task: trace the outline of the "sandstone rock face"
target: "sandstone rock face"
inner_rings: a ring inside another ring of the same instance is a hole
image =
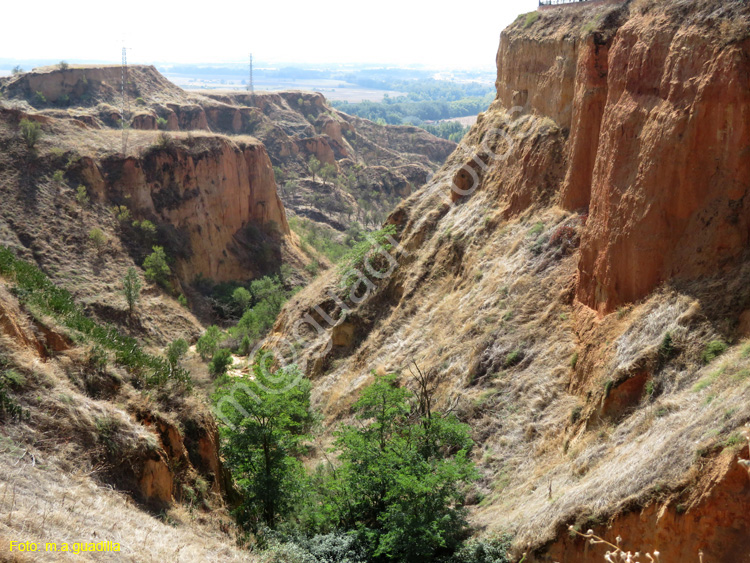
[[[560,204],[567,209],[589,208],[588,226],[583,236],[577,299],[603,314],[643,297],[661,283],[673,278],[691,279],[733,262],[747,245],[750,214],[743,203],[750,180],[750,90],[748,86],[750,46],[747,41],[729,41],[707,25],[681,23],[679,17],[607,6],[566,12],[562,9],[543,12],[542,20],[526,29],[522,21],[503,34],[498,55],[498,100],[507,108],[515,107],[549,117],[570,134],[566,149],[568,162],[559,197]],[[724,36],[732,31],[725,25]]]
[[[748,87],[750,44],[723,46],[710,40],[699,30],[647,26],[645,21],[636,17],[619,30],[611,48],[607,97],[593,174],[588,233],[583,239],[578,298],[592,308],[609,312],[622,303],[638,300],[662,282],[676,276],[694,278],[723,266],[739,255],[747,245],[750,211],[743,203],[750,183],[750,91]]]
[[[747,499],[750,491],[750,479],[747,471],[738,464],[735,456],[723,455],[715,469],[704,477],[690,497],[654,503],[638,512],[631,512],[618,517],[606,528],[595,528],[594,532],[607,538],[624,537],[623,547],[631,552],[660,551],[662,562],[697,561],[699,550],[704,552],[704,560],[719,563],[731,563],[747,561],[750,548],[750,539],[744,531],[750,526],[750,504]],[[593,546],[581,538],[571,538],[567,532],[545,552],[544,558],[531,556],[530,561],[574,561],[578,563],[599,563],[607,549],[599,545]]]
[[[81,174],[86,180],[97,200],[107,201],[117,196],[128,203],[134,216],[170,224],[189,241],[189,255],[178,260],[177,273],[181,280],[190,281],[199,274],[218,281],[248,279],[256,273],[251,242],[244,233],[249,227],[264,230],[283,238],[290,233],[284,208],[277,194],[272,166],[263,145],[247,137],[238,144],[222,138],[196,138],[196,146],[176,145],[162,149],[154,148],[140,158],[114,158],[99,164],[92,160],[84,160]]]

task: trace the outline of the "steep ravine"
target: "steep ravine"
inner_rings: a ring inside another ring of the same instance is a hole
[[[356,299],[342,290],[333,271],[293,298],[284,310],[267,345],[280,351],[291,350],[313,380],[315,401],[330,422],[348,416],[349,406],[374,372],[402,371],[404,384],[410,384],[406,367],[413,361],[439,383],[439,399],[473,425],[482,480],[471,513],[471,522],[485,534],[514,533],[516,555],[527,552],[527,561],[602,561],[605,549],[571,537],[567,526],[593,530],[611,541],[619,534],[633,551],[661,551],[661,562],[696,561],[701,550],[706,563],[748,561],[746,516],[750,511],[750,478],[737,461],[749,457],[742,429],[750,420],[748,354],[750,291],[746,288],[748,215],[742,201],[749,185],[747,112],[750,12],[743,2],[714,3],[671,0],[656,5],[646,2],[607,2],[542,10],[536,18],[521,17],[503,33],[498,54],[498,97],[429,184],[403,202],[387,220],[398,228],[397,267]],[[703,353],[710,341],[727,342],[728,352],[714,360]],[[337,294],[350,310],[345,313],[330,293]]]

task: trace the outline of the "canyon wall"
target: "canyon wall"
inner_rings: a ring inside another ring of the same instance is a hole
[[[281,244],[290,233],[283,204],[278,196],[273,170],[264,146],[256,140],[246,137],[233,141],[220,137],[195,137],[189,142],[171,141],[170,146],[153,147],[140,157],[113,157],[100,162],[82,158],[79,173],[99,201],[128,205],[134,217],[149,219],[158,224],[170,224],[184,241],[185,255],[178,259],[177,272],[181,280],[190,282],[198,275],[218,281],[243,280],[258,275],[261,269],[257,261],[257,230],[265,233],[270,241]]]
[[[565,181],[560,189],[560,204],[569,209],[588,208],[589,216],[582,243],[577,296],[585,304],[603,314],[643,297],[663,282],[673,278],[692,279],[735,262],[747,244],[750,213],[743,203],[750,180],[750,91],[748,87],[750,44],[744,36],[742,14],[724,21],[713,20],[709,4],[699,4],[684,21],[678,5],[639,8],[623,3],[589,8],[576,6],[544,11],[531,25],[522,18],[503,33],[498,56],[498,98],[507,109],[516,106],[551,119],[570,132],[567,151],[568,165]]]

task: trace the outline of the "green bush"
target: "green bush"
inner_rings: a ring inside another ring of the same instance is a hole
[[[33,97],[33,105],[45,105],[47,104],[47,100],[43,93],[39,91],[36,91]]]
[[[39,123],[26,119],[22,119],[20,123],[20,133],[28,149],[34,149],[42,135],[41,127]]]
[[[156,120],[156,124],[158,129],[163,131],[167,129],[168,125],[168,121],[165,118],[159,117]]]
[[[146,279],[162,286],[166,287],[171,275],[171,271],[167,263],[167,256],[162,246],[152,246],[152,253],[145,258],[143,265]]]
[[[715,340],[708,343],[705,348],[702,354],[701,358],[704,364],[708,364],[716,358],[725,352],[728,346],[724,341],[720,340]]]
[[[140,298],[140,293],[142,289],[142,283],[135,268],[130,267],[123,281],[123,288],[122,292],[126,300],[130,317],[134,315],[135,310],[137,303]]]
[[[208,327],[202,336],[198,340],[196,344],[196,350],[200,356],[205,362],[212,358],[218,349],[218,345],[223,335],[220,329],[217,326],[213,325]]]
[[[507,354],[504,361],[503,366],[506,368],[512,367],[520,363],[524,358],[524,353],[520,349],[516,349]]]
[[[189,347],[188,343],[183,339],[177,339],[168,345],[166,352],[166,356],[169,362],[173,366],[178,366],[180,361],[188,351]]]
[[[218,377],[226,374],[228,368],[232,365],[233,361],[232,355],[230,349],[222,348],[215,352],[209,364],[209,371],[213,376]]]
[[[378,248],[388,252],[392,247],[390,240],[396,233],[396,225],[387,225],[383,229],[370,233],[368,238],[357,243],[343,258],[339,271],[342,276],[341,281],[341,285],[349,291],[355,282],[359,279],[353,272],[357,270],[361,271],[365,262]]]
[[[83,207],[87,207],[90,203],[90,198],[89,198],[86,186],[82,185],[78,185],[76,192],[76,202]]]
[[[92,244],[97,252],[98,253],[102,252],[107,242],[107,240],[102,230],[98,228],[92,228],[89,232],[89,239]]]
[[[129,220],[131,215],[130,210],[124,205],[115,205],[110,208],[111,213],[118,222],[123,223]]]

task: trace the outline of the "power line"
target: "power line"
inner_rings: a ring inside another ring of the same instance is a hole
[[[249,59],[249,72],[248,83],[247,88],[251,95],[251,100],[254,95],[253,71],[253,56],[250,52]]]

